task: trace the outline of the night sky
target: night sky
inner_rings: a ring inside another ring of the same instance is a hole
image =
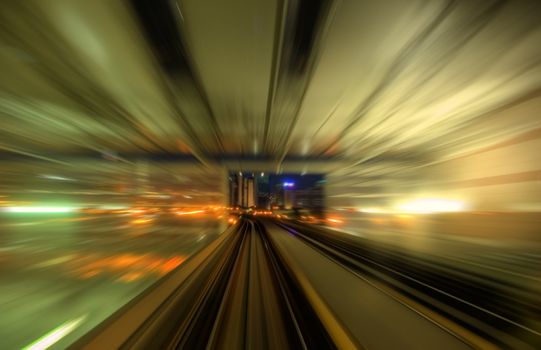
[[[321,174],[308,174],[304,175],[296,174],[270,174],[269,177],[269,185],[272,190],[276,184],[280,184],[286,182],[294,182],[294,189],[300,190],[309,188],[315,186],[318,181],[324,181],[325,177]]]

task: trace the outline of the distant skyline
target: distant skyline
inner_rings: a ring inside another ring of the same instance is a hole
[[[310,202],[312,201],[305,198],[316,196],[320,196],[321,188],[317,189],[316,185],[322,185],[326,182],[324,174],[309,174],[289,173],[283,174],[256,172],[230,172],[229,176],[230,182],[230,205],[238,205],[247,201],[241,199],[246,197],[245,191],[252,191],[249,197],[254,197],[254,202],[256,206],[269,209],[272,203],[279,203],[280,206],[285,206],[290,201],[293,206],[295,196],[299,196],[299,202],[301,197]],[[246,188],[245,180],[254,181]],[[286,201],[286,192],[289,193]],[[314,194],[310,194],[313,188]]]

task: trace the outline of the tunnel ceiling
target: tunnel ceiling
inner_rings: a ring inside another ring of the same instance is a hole
[[[130,159],[197,160],[206,166],[225,164],[231,168],[279,169],[290,163],[288,170],[325,172],[369,178],[390,172],[397,178],[415,177],[415,169],[479,149],[541,127],[541,117],[529,114],[506,115],[519,103],[539,97],[541,84],[541,5],[536,1],[323,1],[236,0],[230,1],[185,0],[181,1],[87,1],[55,0],[47,1],[6,1],[0,13],[0,148],[5,156],[55,160],[71,157],[116,157]]]

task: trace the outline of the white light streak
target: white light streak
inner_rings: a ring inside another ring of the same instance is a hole
[[[76,181],[73,179],[64,177],[53,175],[49,175],[43,174],[45,175],[40,175],[39,177],[46,179],[52,180],[65,181]]]
[[[7,207],[3,209],[5,212],[16,213],[66,213],[75,211],[78,208],[70,207],[34,207],[31,206],[27,207]]]
[[[39,338],[38,339],[22,349],[23,350],[43,350],[49,348],[75,329],[79,324],[81,324],[86,317],[86,314],[76,319],[66,322]]]

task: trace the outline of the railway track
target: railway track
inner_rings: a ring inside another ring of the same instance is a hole
[[[270,242],[265,229],[258,221],[245,219],[240,223],[238,233],[241,243],[230,273],[220,305],[213,322],[213,330],[207,339],[207,347],[215,349],[293,349],[331,349],[335,347],[321,323],[282,261]],[[178,344],[184,346],[184,342]]]
[[[348,235],[328,231],[322,228],[311,227],[293,222],[278,222],[278,226],[293,233],[307,244],[358,275],[368,277],[396,291],[415,303],[438,314],[486,340],[497,347],[505,348],[538,349],[541,345],[541,334],[516,318],[516,314],[541,312],[541,306],[537,301],[520,300],[490,288],[490,281],[477,276],[450,269],[437,263],[424,261],[418,257],[409,256],[405,253],[400,254],[378,246],[368,246]]]

